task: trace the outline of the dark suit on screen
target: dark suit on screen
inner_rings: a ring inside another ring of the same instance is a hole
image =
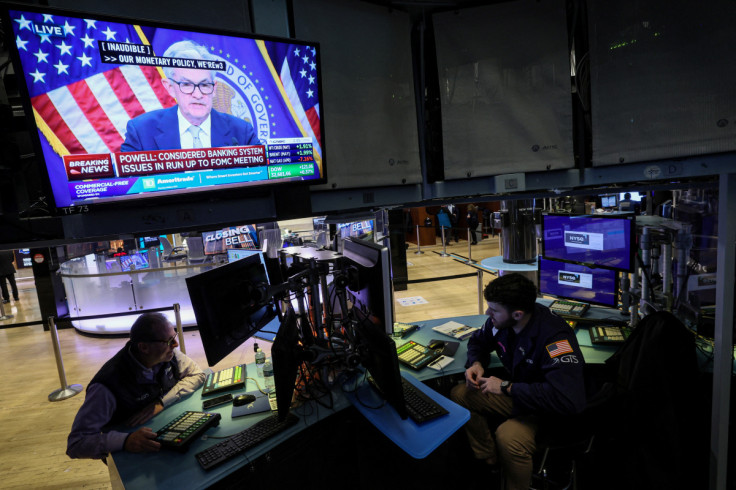
[[[146,151],[172,149],[181,149],[179,133],[179,123],[177,113],[178,105],[169,108],[158,110],[143,114],[129,121],[126,130],[126,138],[121,147],[121,151],[125,152],[134,151]],[[261,145],[251,124],[234,116],[219,112],[213,109],[210,114],[211,120],[211,147],[255,145]]]

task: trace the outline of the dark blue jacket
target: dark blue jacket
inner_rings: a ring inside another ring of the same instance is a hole
[[[489,318],[482,328],[471,336],[468,343],[467,367],[478,361],[484,366],[489,365],[491,352],[495,351],[509,374],[508,378],[513,384],[510,393],[514,403],[514,414],[570,414],[582,412],[586,402],[583,372],[584,359],[573,330],[564,320],[542,305],[536,304],[529,322],[517,337],[517,343],[513,353],[507,350],[510,329],[495,331]]]
[[[121,147],[121,152],[138,151],[148,150],[147,151],[171,149],[181,149],[178,118],[177,114],[178,106],[173,106],[169,108],[158,110],[143,114],[130,120],[127,125],[126,138]],[[211,147],[218,147],[254,145],[261,145],[251,124],[232,115],[219,112],[213,109],[210,114],[212,122],[211,127]]]

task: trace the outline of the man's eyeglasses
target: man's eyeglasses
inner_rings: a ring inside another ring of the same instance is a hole
[[[176,83],[179,87],[180,91],[185,94],[191,94],[194,92],[195,88],[199,88],[200,92],[204,95],[208,95],[213,93],[215,85],[213,82],[201,82],[197,84],[192,83],[187,81],[181,82],[171,79],[170,80],[171,82]]]
[[[167,340],[149,340],[146,342],[156,342],[163,343],[167,345],[167,347],[171,347],[176,341],[177,336],[176,334]]]

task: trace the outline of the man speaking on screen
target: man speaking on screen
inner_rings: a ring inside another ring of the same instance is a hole
[[[213,110],[213,99],[217,82],[214,71],[181,67],[165,67],[162,83],[167,92],[176,100],[177,105],[143,114],[129,121],[127,125],[125,140],[120,148],[122,152],[173,149],[186,149],[231,146],[260,145],[252,125],[248,122],[231,115]],[[216,60],[204,47],[191,41],[181,41],[171,45],[163,54],[164,58]]]

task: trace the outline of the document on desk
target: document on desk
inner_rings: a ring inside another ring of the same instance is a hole
[[[472,327],[454,321],[450,321],[432,328],[432,329],[442,334],[458,340],[464,340],[480,329],[477,327]]]

